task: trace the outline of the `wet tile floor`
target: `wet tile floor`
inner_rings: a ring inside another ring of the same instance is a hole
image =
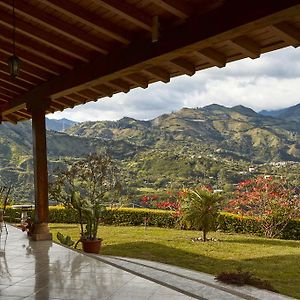
[[[35,242],[28,239],[26,234],[14,227],[8,225],[9,234],[2,233],[0,241],[0,300],[38,299],[38,300],[61,299],[69,300],[102,299],[108,300],[117,299],[125,300],[134,299],[164,300],[169,299],[176,300],[199,299],[243,299],[254,300],[259,299],[282,300],[291,298],[250,287],[236,287],[215,282],[213,276],[206,274],[158,263],[132,259],[106,256],[89,256],[49,241]]]

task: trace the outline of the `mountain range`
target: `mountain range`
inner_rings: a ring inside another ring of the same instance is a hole
[[[230,108],[214,104],[201,108],[183,108],[176,112],[162,115],[152,120],[146,121],[125,117],[117,121],[102,121],[78,123],[64,119],[60,120],[47,120],[47,138],[49,167],[50,171],[66,161],[85,156],[94,152],[106,151],[123,165],[131,172],[131,181],[142,172],[147,178],[147,182],[157,179],[158,173],[162,178],[169,172],[170,177],[172,172],[183,178],[201,177],[205,173],[202,169],[214,166],[218,168],[216,160],[221,167],[223,161],[242,161],[250,163],[262,163],[274,161],[300,161],[300,104],[278,111],[264,111],[257,113],[251,109],[240,105]],[[14,125],[5,123],[0,126],[0,179],[12,182],[32,182],[31,131],[31,122],[25,122]],[[191,162],[192,157],[205,157],[209,160],[200,166],[198,161]],[[208,162],[212,158],[216,162]],[[200,167],[202,175],[197,171]]]

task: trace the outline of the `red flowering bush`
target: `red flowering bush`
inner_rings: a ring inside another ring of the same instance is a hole
[[[260,224],[263,232],[265,236],[271,238],[280,236],[290,220],[300,216],[300,197],[295,188],[290,187],[286,181],[282,180],[275,180],[271,177],[267,178],[261,177],[241,182],[238,186],[235,199],[229,201],[228,206],[224,209],[230,212],[237,213],[241,215],[250,216],[256,219]]]

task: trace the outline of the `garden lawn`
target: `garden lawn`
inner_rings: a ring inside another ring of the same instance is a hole
[[[246,235],[236,234],[230,234],[215,232],[209,234],[208,237],[215,237],[218,241],[204,243],[202,242],[193,242],[191,239],[199,236],[199,232],[149,227],[145,231],[144,227],[100,226],[98,236],[103,238],[101,254],[146,259],[165,263],[212,274],[215,275],[223,271],[235,271],[239,269],[243,271],[249,271],[259,278],[267,280],[281,293],[300,299],[300,241],[268,239]],[[78,239],[80,230],[79,225],[69,224],[50,224],[51,229],[55,241],[58,230],[65,235],[70,235],[75,242]]]

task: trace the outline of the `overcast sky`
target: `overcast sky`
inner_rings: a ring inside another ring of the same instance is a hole
[[[275,109],[287,107],[300,103],[300,50],[290,47],[284,49],[265,54],[258,59],[253,60],[249,58],[227,64],[225,68],[220,69],[216,67],[196,72],[194,76],[190,77],[185,75],[171,79],[168,84],[160,83],[151,84],[147,89],[137,88],[132,90],[126,94],[122,93],[117,94],[110,98],[103,98],[97,101],[78,106],[73,109],[67,109],[62,112],[47,115],[51,118],[67,118],[75,121],[116,120],[125,116],[145,120],[154,118],[164,113],[169,113],[185,107],[202,107],[214,103],[230,107],[241,104],[257,111],[264,109]]]

